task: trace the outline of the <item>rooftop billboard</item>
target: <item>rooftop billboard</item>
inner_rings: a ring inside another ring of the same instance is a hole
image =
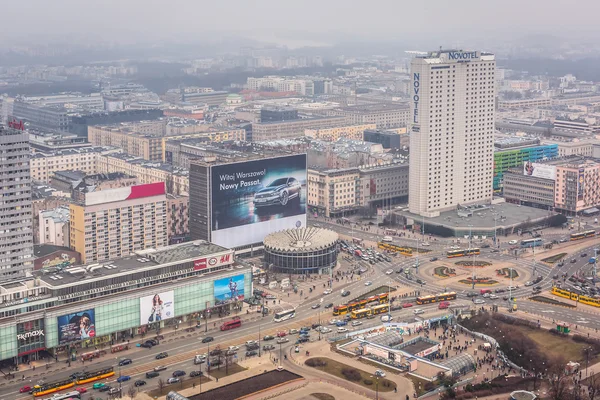
[[[276,231],[306,226],[306,184],[307,176],[306,153],[230,164],[218,165],[211,168],[211,198],[212,210],[211,242],[230,248],[261,242],[269,234]]]
[[[545,179],[556,180],[556,167],[551,165],[544,164],[538,163],[534,163],[527,161],[524,165],[523,169],[524,175],[537,177]]]

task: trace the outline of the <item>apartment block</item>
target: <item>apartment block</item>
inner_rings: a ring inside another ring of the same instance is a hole
[[[367,130],[372,130],[376,128],[376,124],[363,124],[359,125],[352,125],[329,128],[315,129],[305,129],[305,136],[311,137],[317,139],[327,141],[335,141],[341,138],[356,140],[363,140],[363,133]]]
[[[89,148],[64,150],[52,152],[36,152],[31,158],[30,167],[31,165],[31,178],[36,181],[46,183],[50,183],[53,176],[57,171],[72,170],[76,170],[84,172],[87,174],[94,174],[98,172],[98,163],[102,155],[118,153],[122,152],[121,149],[113,147],[93,147]]]
[[[348,119],[342,116],[334,116],[330,117],[323,117],[307,118],[281,122],[252,123],[252,141],[265,141],[277,139],[294,138],[303,136],[306,129],[319,129],[347,125]]]
[[[167,230],[167,201],[164,182],[159,182],[151,184],[105,190],[87,194],[83,203],[70,205],[70,248],[80,253],[84,264],[105,261],[123,257],[144,249],[162,247],[168,245]]]

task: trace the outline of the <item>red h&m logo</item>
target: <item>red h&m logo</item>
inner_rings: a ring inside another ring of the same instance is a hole
[[[22,120],[18,121],[14,118],[13,119],[13,120],[8,122],[8,126],[11,128],[19,130],[24,131],[24,124]]]
[[[219,263],[222,264],[222,263],[226,263],[230,261],[231,254],[229,254],[221,256]]]
[[[207,262],[206,258],[202,258],[204,259],[201,259],[194,261],[194,270],[201,270],[207,268]]]

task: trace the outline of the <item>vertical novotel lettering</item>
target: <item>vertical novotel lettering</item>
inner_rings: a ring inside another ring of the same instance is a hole
[[[420,84],[420,74],[418,73],[414,73],[413,76],[413,92],[414,92],[413,96],[414,108],[413,119],[413,123],[418,123],[418,107],[420,98],[419,94]]]

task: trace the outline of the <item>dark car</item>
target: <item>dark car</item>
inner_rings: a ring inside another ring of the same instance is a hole
[[[263,341],[267,341],[275,339],[273,338],[275,337],[271,335],[267,335],[263,337]]]
[[[125,359],[121,359],[123,360],[119,361],[119,366],[121,366],[128,365],[132,363],[132,360],[127,358]]]
[[[146,381],[142,380],[137,380],[134,382],[134,386],[138,387],[146,385]]]
[[[469,292],[468,294],[467,292],[467,297],[477,297],[479,294],[476,292]]]
[[[329,303],[323,308],[329,309],[327,308],[331,308],[333,307],[333,303]]]
[[[117,378],[117,382],[120,383],[128,381],[132,378],[131,377],[127,375],[122,375]]]
[[[248,345],[247,344],[246,348],[248,351],[254,350],[257,350],[260,346],[257,342],[256,344]]]
[[[157,354],[155,358],[158,359],[163,359],[168,357],[168,353],[166,352],[162,352],[158,354]]]
[[[296,199],[300,200],[301,188],[301,184],[294,177],[283,177],[275,180],[265,187],[257,192],[254,196],[254,206],[257,207],[276,205],[286,206],[290,200]]]
[[[206,343],[211,342],[215,339],[212,337],[208,336],[202,339],[202,343]]]
[[[172,373],[172,376],[176,378],[176,377],[185,376],[186,374],[186,372],[182,370],[177,370]]]
[[[346,297],[350,295],[351,292],[348,290],[346,290],[342,292],[341,295],[342,297]]]
[[[191,372],[190,373],[189,375],[190,377],[203,376],[203,373],[201,371],[197,371],[195,370]]]
[[[396,270],[396,273],[399,274],[403,272],[403,268],[400,268]]]
[[[297,339],[297,343],[304,343],[309,341],[310,340],[309,337],[305,336],[302,336]]]
[[[152,379],[150,378],[158,377],[160,375],[159,372],[151,371],[150,372],[146,372],[146,374],[145,374],[147,379]]]
[[[573,260],[572,258],[570,262],[572,263],[576,263],[577,261],[577,260],[573,258]]]
[[[268,345],[264,345],[263,348],[264,351],[267,351],[275,349],[275,346],[270,344]]]
[[[146,343],[153,344],[151,345],[155,346],[159,344],[159,341],[155,339],[148,339],[150,340],[146,340]]]
[[[583,253],[579,256],[583,257],[587,257],[589,255],[587,253]]]
[[[256,356],[259,353],[255,350],[250,350],[252,351],[247,351],[246,353],[246,357]]]
[[[433,257],[429,260],[432,262],[436,261],[439,259],[437,257]]]
[[[557,268],[558,266],[559,268],[564,266],[564,262],[560,262],[557,264]]]
[[[147,342],[142,343],[141,342],[140,347],[147,348],[152,348],[153,346],[153,344],[152,343],[147,341]]]
[[[322,325],[318,323],[313,323],[311,327],[313,330],[316,329]]]
[[[110,386],[106,385],[104,386],[103,386],[98,389],[100,393],[101,392],[106,392],[112,389]]]

